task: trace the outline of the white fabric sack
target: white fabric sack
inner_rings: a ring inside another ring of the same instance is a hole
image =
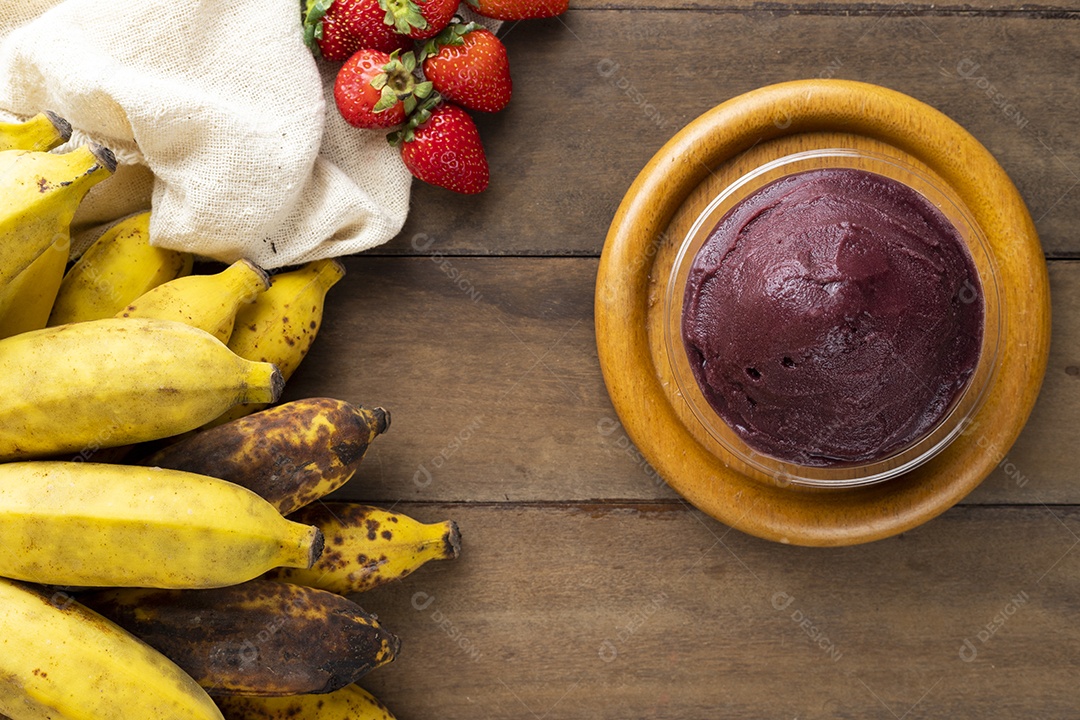
[[[383,132],[350,128],[336,111],[331,94],[338,63],[316,62],[303,43],[298,0],[141,0],[137,3],[96,0],[0,0],[0,111],[7,119],[28,117],[48,108],[66,118],[76,130],[73,143],[91,138],[113,149],[122,165],[116,176],[94,187],[76,219],[86,227],[152,207],[151,240],[155,244],[228,262],[244,257],[266,268],[359,252],[383,243],[398,233],[408,212],[411,177]]]

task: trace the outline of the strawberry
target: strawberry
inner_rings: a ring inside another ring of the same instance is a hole
[[[380,0],[349,0],[353,7],[346,24],[347,31],[359,40],[361,47],[375,49],[390,53],[399,49],[404,51],[412,47],[412,39],[397,32],[392,24],[386,23],[387,11],[380,4]]]
[[[463,24],[455,22],[427,44],[422,53],[422,67],[426,78],[433,83],[434,88],[443,98],[475,111],[496,112],[504,108],[511,98],[512,86],[506,48],[490,31],[475,23]]]
[[[377,50],[363,49],[358,51],[343,64],[335,79],[334,96],[339,112],[350,125],[363,128],[388,128],[405,122],[407,114],[415,110],[417,98],[425,98],[430,95],[432,87],[430,82],[419,82],[413,72],[416,66],[415,56],[410,52],[399,58],[397,51],[389,55]]]
[[[469,6],[480,15],[501,20],[517,20],[550,17],[562,14],[568,9],[569,0],[466,0]]]
[[[459,6],[459,0],[379,0],[379,4],[385,11],[385,22],[393,27],[397,33],[419,40],[428,39],[440,33],[451,22]]]
[[[488,185],[489,169],[477,128],[467,113],[456,105],[442,103],[429,110],[430,101],[418,110],[405,128],[387,137],[392,143],[399,144],[404,163],[413,175],[424,182],[464,194],[475,194],[483,191]]]
[[[328,60],[344,61],[361,48],[361,43],[347,28],[348,22],[353,11],[349,3],[336,0],[308,0],[304,19],[305,41],[313,50],[317,47],[320,53]]]

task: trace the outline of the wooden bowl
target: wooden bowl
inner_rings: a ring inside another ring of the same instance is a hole
[[[600,262],[596,291],[596,334],[602,371],[612,402],[630,437],[663,478],[692,504],[729,526],[766,539],[804,545],[847,545],[879,539],[910,529],[945,511],[975,488],[1002,460],[1027,420],[1045,373],[1049,349],[1050,305],[1046,265],[1034,225],[1015,187],[988,151],[960,126],[934,109],[903,94],[870,84],[832,80],[807,80],[769,86],[727,101],[688,124],[653,157],[628,190],[611,225]],[[677,251],[697,216],[724,187],[757,166],[797,152],[826,148],[850,148],[897,158],[916,167],[950,188],[985,235],[996,265],[1003,319],[998,368],[984,401],[965,432],[931,460],[909,472],[876,485],[838,489],[806,488],[757,480],[701,427],[676,389],[663,337],[662,300]]]

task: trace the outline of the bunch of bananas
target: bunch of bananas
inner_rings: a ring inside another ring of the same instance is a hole
[[[453,521],[425,524],[401,514],[355,503],[315,502],[352,478],[372,441],[390,426],[389,412],[323,397],[270,406],[311,346],[320,325],[326,292],[344,275],[340,262],[320,260],[272,277],[243,259],[213,274],[193,274],[193,256],[149,245],[149,212],[124,219],[98,238],[68,270],[71,220],[90,187],[116,172],[116,158],[102,146],[50,152],[69,139],[71,126],[50,112],[24,122],[0,125],[0,375],[8,379],[0,400],[0,717],[14,720],[146,718],[177,720],[261,718],[393,718],[383,705],[354,682],[395,658],[401,641],[347,596],[405,577],[430,560],[455,558],[461,537]]]

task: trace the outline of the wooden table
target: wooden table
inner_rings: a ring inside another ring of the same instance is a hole
[[[1080,484],[1076,483],[1080,410],[1080,156],[1080,9],[978,0],[963,5],[729,1],[721,5],[698,0],[579,0],[564,18],[504,26],[516,88],[509,109],[479,122],[492,167],[492,188],[468,199],[417,184],[410,219],[400,236],[377,252],[347,259],[348,275],[331,293],[323,332],[286,396],[331,395],[393,410],[393,425],[338,497],[368,501],[430,521],[454,517],[463,529],[464,549],[459,561],[429,565],[404,581],[356,598],[404,638],[401,657],[364,681],[403,720],[430,718],[958,718],[1076,717],[1080,710]],[[1054,316],[1050,366],[1037,407],[1023,435],[992,476],[958,506],[911,532],[872,544],[836,549],[791,548],[740,534],[687,506],[649,467],[619,426],[600,376],[593,329],[593,286],[603,239],[617,204],[641,166],[678,128],[715,104],[764,84],[807,77],[849,78],[885,85],[930,103],[966,127],[999,159],[1028,203],[1049,260]]]

